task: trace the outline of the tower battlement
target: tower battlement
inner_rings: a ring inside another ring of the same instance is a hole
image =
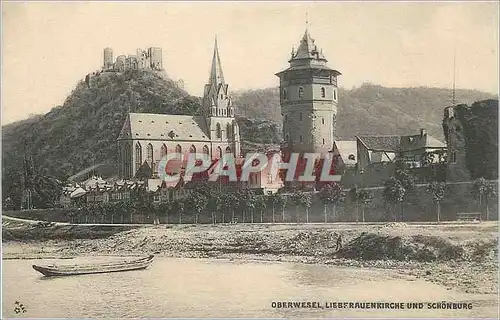
[[[116,57],[116,60],[113,60],[113,49],[108,47],[104,49],[103,64],[103,71],[124,71],[132,69],[140,69],[163,70],[162,57],[162,49],[158,47],[150,47],[144,50],[139,47],[136,51],[136,55],[120,55]]]

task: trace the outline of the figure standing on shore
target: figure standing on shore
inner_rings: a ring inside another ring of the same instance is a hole
[[[338,234],[337,240],[336,243],[336,248],[335,250],[337,251],[341,249],[342,249],[342,238],[341,234]]]

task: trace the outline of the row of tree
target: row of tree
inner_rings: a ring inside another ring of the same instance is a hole
[[[397,170],[394,176],[384,183],[383,197],[386,202],[393,205],[394,207],[399,206],[400,208],[399,212],[401,221],[404,221],[404,205],[409,199],[411,195],[415,193],[416,189],[416,178],[413,176],[402,170]],[[497,190],[494,182],[485,179],[482,177],[474,180],[471,192],[473,196],[478,202],[478,208],[480,212],[483,204],[484,203],[486,207],[486,220],[489,220],[489,201],[497,197]],[[436,205],[437,222],[440,222],[441,218],[441,203],[445,197],[446,193],[446,183],[434,181],[427,185],[426,190],[432,197]],[[397,210],[394,210],[394,219],[397,220]]]
[[[165,223],[205,223],[209,221],[213,223],[250,222],[309,222],[309,212],[314,201],[313,192],[295,189],[288,192],[265,195],[257,193],[249,189],[215,188],[208,183],[199,183],[188,196],[171,202],[157,204],[146,200],[146,198],[118,202],[98,203],[90,203],[69,212],[69,220],[73,222],[96,222],[125,223],[138,222],[159,223],[161,218]],[[371,190],[356,187],[344,191],[339,184],[331,183],[323,186],[317,194],[317,198],[324,207],[324,222],[330,222],[337,221],[337,206],[349,199],[355,206],[355,220],[365,222],[365,210],[374,199],[374,194]],[[395,175],[386,181],[382,194],[383,200],[393,208],[394,221],[405,221],[404,206],[416,192],[417,187],[413,176],[402,170],[397,170]],[[486,205],[486,219],[489,220],[489,203],[497,194],[494,182],[481,178],[474,181],[472,192],[477,201],[479,206]],[[436,204],[437,222],[441,221],[441,203],[446,195],[446,184],[442,182],[433,182],[427,185],[426,190],[432,197]],[[286,214],[286,207],[295,206],[295,220]]]

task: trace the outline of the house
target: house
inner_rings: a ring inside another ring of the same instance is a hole
[[[268,165],[263,169],[259,172],[251,172],[248,180],[247,187],[250,189],[261,192],[264,194],[274,194],[278,192],[278,190],[284,187],[284,183],[282,179],[278,173],[275,177],[271,172],[272,171],[271,164],[271,160],[277,152],[267,152]]]
[[[332,151],[333,161],[334,159],[335,172],[338,174],[343,174],[347,171],[356,167],[357,161],[357,148],[356,141],[338,140],[334,142]]]
[[[422,128],[419,134],[399,136],[398,135],[378,136],[356,136],[357,161],[356,170],[357,179],[356,184],[361,185],[379,185],[391,177],[398,166],[411,171],[422,182],[431,180],[444,179],[443,165],[446,161],[446,145],[430,135]]]
[[[386,136],[356,136],[357,164],[357,172],[359,173],[364,171],[368,167],[375,164],[391,163],[395,161],[400,149],[400,136],[394,135],[388,135]]]
[[[444,143],[427,134],[425,130],[421,128],[420,134],[415,135],[403,136],[401,137],[400,146],[400,158],[407,168],[418,168],[428,166],[432,164],[437,164],[445,162],[447,148]]]

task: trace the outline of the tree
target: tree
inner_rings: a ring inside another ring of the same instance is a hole
[[[215,215],[218,210],[220,210],[220,199],[221,195],[218,191],[216,192],[212,192],[210,196],[207,201],[206,205],[208,210],[210,211],[212,219],[212,223],[215,224],[216,222],[216,217]]]
[[[339,202],[342,192],[341,186],[334,182],[329,184],[324,185],[322,189],[320,190],[319,195],[320,199],[324,206],[325,223],[328,223],[327,208],[328,205],[332,205],[332,213],[335,218],[335,210],[338,200]]]
[[[374,196],[374,194],[370,191],[366,189],[360,189],[357,194],[357,198],[362,205],[362,221],[365,222],[365,206],[371,202]]]
[[[260,222],[263,223],[263,211],[266,209],[267,205],[266,196],[264,195],[256,195],[255,198],[255,208],[260,211]]]
[[[433,182],[427,186],[426,191],[432,196],[434,201],[436,202],[437,208],[437,221],[439,224],[440,220],[440,203],[443,199],[445,194],[445,190],[446,184],[443,182]]]
[[[389,180],[385,181],[384,185],[383,196],[384,200],[387,202],[395,205],[399,203],[400,204],[402,203],[405,195],[406,190],[400,181],[394,177],[391,177]],[[397,220],[397,214],[395,212],[394,216],[396,222]]]
[[[288,196],[284,195],[280,193],[277,193],[276,195],[277,207],[281,209],[282,217],[282,222],[285,222],[285,209],[287,205],[288,201]]]
[[[207,200],[207,198],[202,193],[194,191],[187,198],[186,202],[187,210],[190,211],[194,212],[195,216],[195,224],[198,224],[199,216],[201,212],[202,211],[206,208]]]
[[[403,199],[401,202],[401,219],[403,222],[404,218],[404,202],[408,200],[408,196],[413,192],[415,192],[415,190],[416,178],[412,175],[405,171],[400,169],[398,169],[395,173],[395,178],[398,179],[405,190],[403,197]]]
[[[169,215],[172,211],[173,206],[173,202],[168,201],[170,202],[161,203],[159,209],[159,213],[161,213],[166,219],[166,224],[170,223],[169,222],[168,217]]]
[[[185,210],[185,204],[184,199],[177,199],[173,201],[172,206],[172,212],[176,212],[177,210],[179,217],[179,224],[182,224],[182,216]]]
[[[299,221],[299,213],[298,208],[301,207],[305,208],[306,212],[306,223],[310,222],[309,221],[309,209],[312,203],[312,197],[310,193],[301,191],[299,190],[292,194],[292,199],[296,206],[297,210],[297,224]]]
[[[478,200],[478,206],[480,211],[483,201],[483,199],[486,206],[486,220],[489,221],[489,200],[497,196],[497,192],[495,188],[495,184],[493,182],[489,181],[482,177],[475,180],[473,186],[472,192],[474,197]]]
[[[116,212],[116,207],[117,207],[115,203],[107,202],[103,204],[103,209],[105,213],[108,217],[109,214],[110,218],[110,223],[113,224],[114,222],[114,216]]]

